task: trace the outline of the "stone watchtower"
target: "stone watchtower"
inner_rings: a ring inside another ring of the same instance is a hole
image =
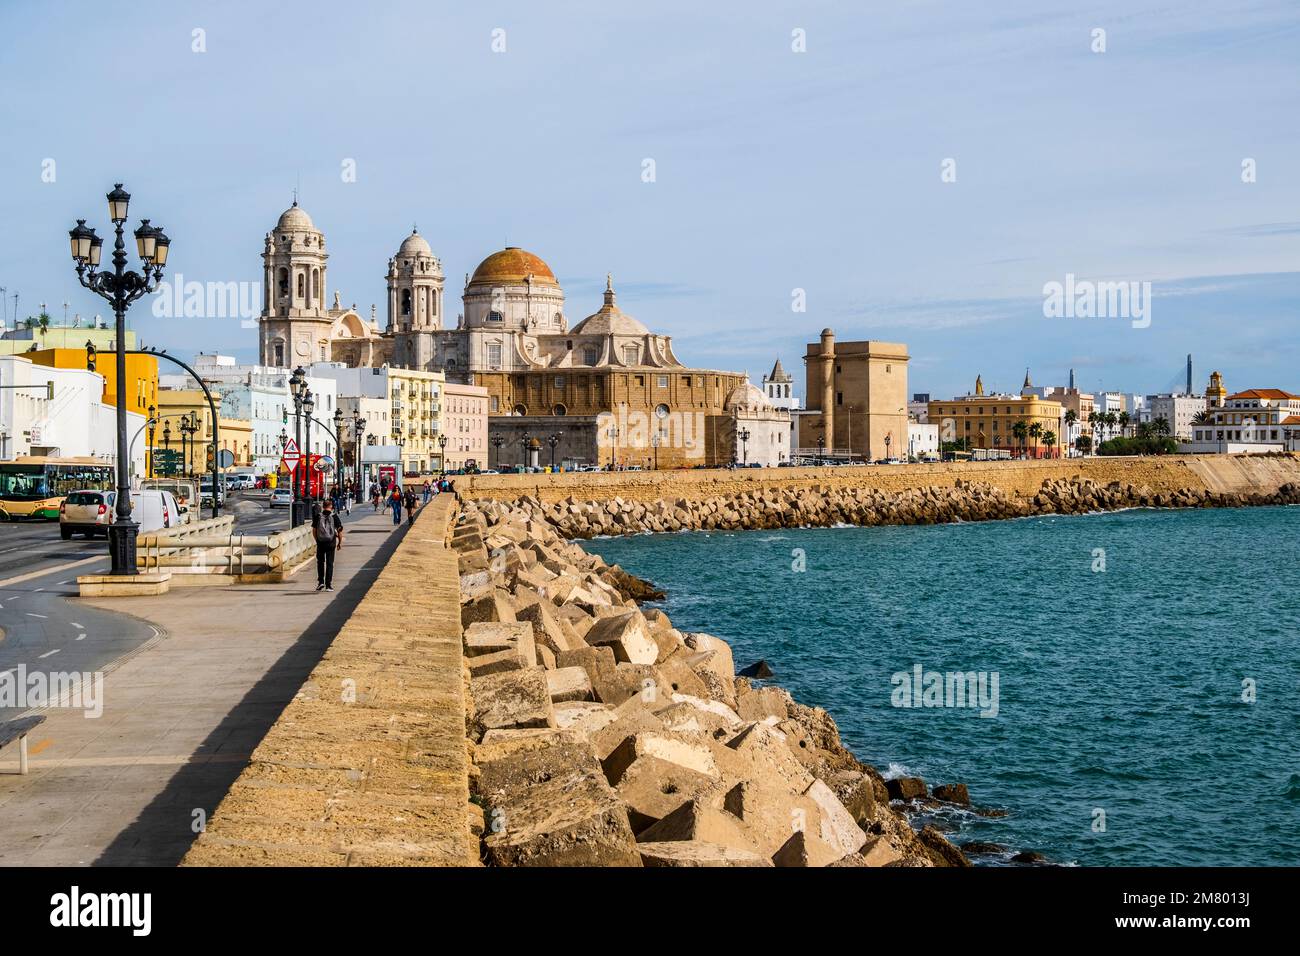
[[[282,213],[273,231],[266,234],[263,254],[264,266],[263,309],[259,321],[260,362],[264,365],[288,368],[300,364],[329,360],[331,320],[325,302],[327,254],[323,235],[295,199],[293,205]]]
[[[386,281],[388,298],[386,333],[396,336],[395,364],[409,368],[428,369],[432,367],[436,349],[431,333],[443,329],[443,302],[444,276],[439,259],[433,254],[428,242],[415,229],[403,242],[394,257],[389,260]]]

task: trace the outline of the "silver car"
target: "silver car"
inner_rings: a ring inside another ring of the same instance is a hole
[[[60,508],[60,532],[63,540],[69,540],[74,533],[83,533],[89,538],[102,532],[107,538],[109,526],[113,523],[116,492],[99,490],[79,490],[68,493]]]

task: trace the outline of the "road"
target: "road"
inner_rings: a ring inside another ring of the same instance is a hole
[[[91,673],[109,671],[128,656],[163,635],[158,627],[121,613],[103,611],[67,601],[77,595],[76,576],[108,571],[107,540],[76,537],[66,542],[61,539],[57,522],[0,523],[0,675],[24,667],[26,672]],[[269,509],[266,493],[232,493],[224,509],[235,516],[235,530],[251,534],[264,534],[289,525],[288,508]],[[0,701],[0,722],[17,716],[28,708],[3,706]],[[368,506],[357,513],[371,514]]]

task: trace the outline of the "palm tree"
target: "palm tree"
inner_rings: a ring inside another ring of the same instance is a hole
[[[1122,437],[1127,435],[1127,431],[1130,421],[1130,417],[1127,411],[1121,411],[1117,417],[1118,424],[1120,428]]]
[[[1028,425],[1023,419],[1016,422],[1013,426],[1012,431],[1014,435],[1023,451],[1026,437],[1028,433]]]
[[[1043,425],[1036,421],[1029,425],[1028,430],[1029,435],[1033,437],[1034,441],[1034,457],[1037,458],[1038,439],[1043,432]]]
[[[1107,434],[1113,434],[1113,430],[1116,426],[1118,421],[1118,417],[1116,413],[1108,410],[1104,415]]]
[[[1171,429],[1169,423],[1166,418],[1160,417],[1155,420],[1153,424],[1154,429],[1157,434],[1162,437],[1169,436]]]
[[[1077,413],[1072,409],[1067,409],[1063,417],[1065,425],[1065,434],[1067,438],[1078,418]]]
[[[1212,424],[1213,419],[1212,416],[1208,410],[1201,410],[1195,414],[1191,422],[1196,425],[1207,425]]]
[[[1137,427],[1137,437],[1144,439],[1149,439],[1152,434],[1152,423],[1144,421],[1139,423]]]
[[[1047,457],[1051,457],[1051,450],[1057,441],[1057,436],[1055,432],[1051,430],[1045,430],[1042,435],[1042,440],[1043,444],[1047,450]]]

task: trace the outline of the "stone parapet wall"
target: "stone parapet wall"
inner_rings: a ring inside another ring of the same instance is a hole
[[[681,499],[691,501],[769,491],[813,489],[903,491],[926,488],[958,487],[958,482],[988,484],[1014,496],[1035,496],[1045,481],[1079,479],[1107,485],[1113,482],[1149,487],[1153,492],[1204,491],[1271,494],[1285,483],[1300,482],[1300,456],[1288,455],[1259,456],[1188,455],[1184,456],[1094,458],[1030,461],[942,463],[887,466],[658,471],[455,476],[456,488],[467,498],[515,501],[526,497],[550,504],[572,497],[583,501],[620,499],[639,503]]]
[[[475,813],[470,803],[457,557],[446,545],[457,504],[446,494],[423,509],[389,561],[296,696],[274,724],[184,860],[183,865],[346,866],[477,865],[480,839],[470,828]]]

